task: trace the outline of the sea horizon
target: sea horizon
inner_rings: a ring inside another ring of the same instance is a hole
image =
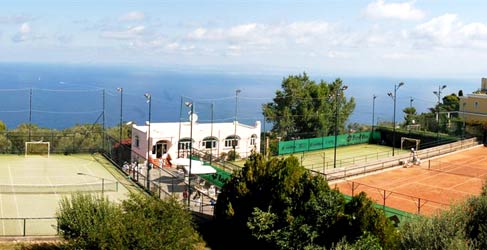
[[[151,122],[175,122],[187,119],[187,111],[181,105],[181,99],[194,101],[200,122],[211,122],[211,104],[213,104],[213,122],[231,122],[235,116],[235,90],[241,89],[238,99],[238,121],[247,124],[253,124],[258,120],[263,123],[262,104],[272,101],[276,90],[280,89],[282,80],[288,76],[307,73],[309,77],[317,82],[324,80],[330,83],[339,77],[348,88],[345,93],[346,97],[356,99],[356,108],[347,123],[372,124],[372,99],[376,95],[374,118],[376,122],[393,120],[392,99],[386,95],[400,82],[406,83],[397,92],[396,122],[401,122],[403,115],[402,109],[412,104],[419,113],[425,112],[437,103],[437,96],[432,93],[441,85],[448,85],[442,92],[442,96],[461,91],[466,95],[480,88],[481,76],[456,78],[411,78],[367,76],[335,76],[304,71],[287,73],[266,71],[256,72],[245,70],[237,71],[194,70],[198,67],[189,67],[185,72],[181,66],[171,68],[157,67],[136,67],[128,65],[104,65],[21,63],[0,63],[0,120],[6,123],[8,129],[12,129],[23,123],[29,123],[29,114],[33,124],[43,127],[57,129],[67,128],[77,124],[88,124],[100,121],[100,115],[104,110],[107,127],[118,125],[120,118],[120,93],[116,88],[123,87],[123,122],[131,121],[143,125],[148,118],[148,107],[143,93],[150,93],[152,97]],[[29,97],[32,88],[32,98]],[[105,95],[103,106],[103,91]]]

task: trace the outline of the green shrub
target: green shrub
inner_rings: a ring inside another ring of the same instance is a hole
[[[105,198],[84,194],[76,194],[70,198],[66,197],[61,200],[58,216],[58,222],[60,233],[67,241],[66,248],[71,249],[115,249],[119,250],[146,249],[193,249],[202,248],[204,245],[196,231],[194,230],[189,212],[182,207],[176,199],[161,200],[155,197],[136,195],[131,195],[129,199],[124,201],[120,204],[110,202]]]
[[[400,229],[399,249],[406,249],[410,250],[415,249],[422,249],[455,250],[468,249],[467,241],[465,235],[466,220],[463,206],[460,206],[432,217],[418,217],[414,221],[406,222]]]
[[[464,209],[466,216],[466,233],[471,242],[471,246],[475,249],[487,249],[487,196],[483,195],[479,197],[474,197],[469,199],[466,204],[466,209]],[[484,189],[485,192],[485,186]]]
[[[58,222],[60,233],[69,243],[73,248],[90,249],[122,249],[124,244],[123,239],[123,234],[124,226],[121,219],[122,215],[121,211],[118,206],[110,202],[105,198],[99,196],[95,196],[87,194],[76,194],[71,197],[64,197],[60,203],[60,209],[58,215]]]

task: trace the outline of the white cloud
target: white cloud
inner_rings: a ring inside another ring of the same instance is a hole
[[[0,23],[14,24],[18,24],[25,23],[31,21],[33,21],[35,18],[31,16],[27,15],[12,15],[10,16],[0,16]]]
[[[23,23],[20,27],[19,32],[22,34],[27,34],[31,32],[31,28],[29,24],[30,23]]]
[[[387,3],[383,0],[378,0],[371,3],[366,7],[365,11],[365,15],[370,18],[377,19],[388,19],[411,20],[421,20],[425,15],[423,11],[414,7],[414,2],[392,3]]]
[[[140,21],[144,19],[145,18],[145,14],[143,12],[137,11],[133,11],[126,14],[119,19],[122,21]]]
[[[457,29],[460,28],[460,24],[458,20],[457,15],[453,14],[446,14],[435,18],[425,23],[418,25],[415,30],[416,35],[441,41],[442,40],[447,40],[452,33]]]
[[[328,51],[327,56],[328,58],[333,59],[347,59],[351,58],[351,55],[349,53],[338,51]]]
[[[196,29],[189,34],[188,37],[192,39],[205,39],[205,38],[207,31],[206,29],[202,28],[198,28]]]
[[[306,44],[323,37],[332,30],[330,23],[319,21],[313,21],[311,22],[296,22],[287,24],[283,23],[274,25],[255,23],[242,24],[226,28],[209,28],[199,27],[190,32],[186,37],[191,40],[205,41],[206,40],[234,44],[260,46],[281,44],[285,43]]]
[[[19,28],[17,33],[16,33],[13,35],[11,40],[16,43],[41,39],[44,39],[45,37],[41,35],[35,34],[36,33],[32,32],[32,29],[29,23],[22,23]]]
[[[487,37],[487,25],[482,23],[469,23],[471,24],[464,25],[460,30],[462,34],[469,38],[476,39],[486,39]]]
[[[456,14],[445,14],[441,16],[436,17],[425,23],[418,25],[411,32],[406,32],[406,38],[411,39],[415,46],[421,48],[463,48],[468,49],[483,48],[487,47],[487,24],[477,22],[465,24],[460,20]]]
[[[228,34],[230,37],[239,38],[239,37],[242,38],[247,37],[253,35],[254,32],[260,32],[257,30],[258,28],[256,23],[252,23],[248,24],[240,25],[232,27],[228,30]]]
[[[128,40],[135,39],[140,37],[144,34],[145,28],[142,24],[138,26],[128,27],[128,28],[124,30],[114,31],[105,31],[101,33],[101,37],[107,39],[124,40]]]

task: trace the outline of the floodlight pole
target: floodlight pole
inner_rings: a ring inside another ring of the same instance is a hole
[[[235,93],[235,101],[236,99],[235,108],[235,112],[234,129],[234,136],[233,147],[234,159],[232,160],[236,161],[237,155],[236,151],[237,139],[237,122],[238,104],[238,94],[242,91],[239,89],[237,89]]]
[[[438,100],[437,105],[438,105],[436,117],[437,125],[437,144],[439,144],[439,139],[440,123],[439,119],[440,113],[440,108],[441,96],[442,90],[446,88],[448,86],[444,85],[441,85],[441,83],[438,87],[438,91],[433,91],[433,93],[437,96]]]
[[[106,139],[105,122],[105,89],[103,89],[102,94],[102,107],[103,105],[102,114],[102,118],[103,116],[102,123],[102,132],[103,142],[102,144],[103,148],[104,153],[106,149],[105,144]]]
[[[123,161],[122,158],[123,154],[122,150],[122,146],[123,120],[123,88],[120,87],[116,89],[118,90],[116,91],[120,92],[120,112],[119,137],[119,163],[121,167]]]
[[[214,105],[212,101],[211,106],[211,128],[210,135],[211,139],[210,144],[210,165],[212,165],[213,148],[213,141],[214,143],[213,134],[213,130],[214,114]]]
[[[466,104],[465,101],[462,105],[462,111],[463,119],[462,134],[462,140],[466,139],[465,138],[466,120],[465,122],[465,108]]]
[[[400,87],[404,85],[404,83],[402,82],[398,83],[400,84],[394,85],[394,93],[393,95],[390,91],[388,94],[393,100],[394,105],[393,118],[393,132],[392,149],[392,156],[395,156],[395,143],[396,125],[396,107],[397,91]]]
[[[372,134],[374,131],[375,122],[374,124],[375,113],[375,101],[377,97],[374,93],[373,98],[372,114]]]
[[[338,114],[339,108],[338,110],[339,103],[338,101],[339,91],[343,91],[347,89],[349,87],[345,85],[341,87],[336,89],[335,98],[335,121],[334,140],[334,168],[336,168],[337,141],[338,131]]]
[[[147,189],[150,190],[150,170],[151,166],[150,159],[150,154],[151,142],[150,144],[151,138],[150,134],[151,130],[151,96],[149,93],[145,93],[144,95],[148,104],[148,119],[147,146],[147,177],[146,175],[147,183]]]
[[[188,207],[188,211],[191,207],[190,205],[191,187],[191,175],[192,165],[193,145],[193,139],[192,135],[193,129],[193,118],[194,106],[192,102],[185,102],[185,105],[190,108],[190,142],[189,163],[188,182],[188,195],[187,199]]]
[[[30,88],[29,103],[29,141],[32,141],[31,138],[32,120],[32,88]]]
[[[180,152],[181,146],[180,142],[181,138],[181,126],[182,112],[183,100],[183,96],[181,96],[180,101],[179,119],[179,126],[178,143],[178,149],[177,158],[180,158]]]

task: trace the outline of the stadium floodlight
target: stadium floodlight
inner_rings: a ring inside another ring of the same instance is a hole
[[[439,118],[440,110],[441,96],[442,90],[446,88],[448,86],[444,85],[441,85],[441,83],[438,87],[438,91],[433,91],[433,93],[437,96],[438,100],[437,105],[437,112],[436,116],[437,126],[437,144],[439,144],[439,139],[440,123]]]
[[[192,136],[193,128],[193,120],[194,106],[192,102],[185,102],[185,107],[186,105],[189,109],[190,107],[190,131],[189,158],[189,163],[188,182],[188,194],[187,198],[188,210],[192,207],[190,205],[191,187],[191,176],[192,166],[193,146],[193,134]]]
[[[339,108],[338,110],[339,103],[338,101],[339,91],[343,91],[347,89],[349,87],[345,85],[340,88],[338,88],[336,89],[335,98],[335,122],[334,141],[334,168],[336,168],[337,141],[338,131],[338,116]]]
[[[396,107],[397,91],[400,87],[404,85],[403,81],[402,83],[401,81],[398,85],[394,85],[394,93],[389,92],[388,95],[389,96],[393,99],[394,104],[393,117],[393,126],[392,151],[392,156],[396,155],[395,154],[395,139],[396,121]]]
[[[150,190],[150,170],[151,166],[150,159],[151,138],[150,134],[151,130],[151,96],[149,93],[145,93],[144,96],[146,97],[146,101],[148,104],[148,121],[147,140],[147,173],[146,177],[147,181],[147,189]]]

